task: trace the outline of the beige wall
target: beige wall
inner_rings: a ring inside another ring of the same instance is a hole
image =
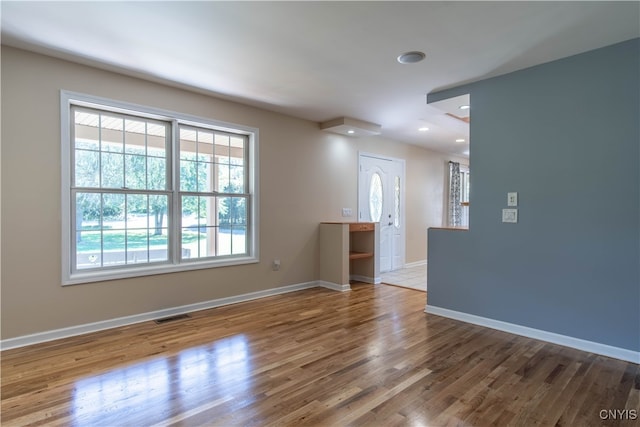
[[[2,242],[1,301],[2,339],[105,320],[282,286],[318,280],[318,225],[319,221],[340,220],[341,207],[357,208],[357,167],[359,150],[407,160],[407,219],[408,231],[406,262],[426,260],[426,231],[428,227],[442,225],[442,206],[446,157],[414,146],[378,138],[352,139],[319,131],[315,123],[167,86],[2,46],[2,131],[1,200]],[[170,110],[260,128],[260,263],[249,265],[176,273],[61,287],[60,126],[60,89]],[[279,258],[283,266],[277,273],[270,270],[270,261]]]

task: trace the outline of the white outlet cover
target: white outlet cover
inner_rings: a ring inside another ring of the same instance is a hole
[[[518,210],[516,209],[502,209],[502,222],[505,223],[517,223],[518,221]]]
[[[519,206],[518,205],[518,193],[516,192],[508,192],[507,195],[507,205],[511,207]]]

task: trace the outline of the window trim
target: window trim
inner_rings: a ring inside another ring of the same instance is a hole
[[[255,263],[259,263],[259,173],[258,148],[259,132],[257,128],[146,106],[64,90],[60,90],[61,155],[61,268],[62,286],[185,271]],[[169,232],[174,234],[172,245],[169,249],[169,259],[167,263],[121,268],[107,268],[103,270],[72,273],[72,244],[71,185],[72,181],[71,154],[71,105],[110,110],[122,114],[144,115],[149,118],[172,122],[172,129],[170,153],[172,203],[171,207],[172,215]],[[226,255],[213,259],[180,261],[179,222],[179,199],[180,193],[177,187],[179,164],[176,160],[178,152],[179,129],[178,124],[201,127],[206,127],[227,132],[240,133],[248,136],[248,195],[247,227],[250,234],[247,240],[247,254],[242,256]]]

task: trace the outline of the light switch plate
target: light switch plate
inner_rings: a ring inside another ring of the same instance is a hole
[[[345,217],[351,217],[352,215],[352,209],[350,208],[342,208],[342,216]]]
[[[516,209],[502,209],[502,222],[505,223],[517,223],[518,221],[518,210]]]
[[[519,206],[518,205],[518,193],[516,192],[508,192],[507,195],[507,205],[511,207]]]

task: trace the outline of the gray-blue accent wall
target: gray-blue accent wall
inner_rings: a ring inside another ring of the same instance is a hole
[[[428,95],[429,102],[469,92],[471,101],[470,146],[471,185],[469,231],[428,230],[428,305],[475,315],[634,351],[640,350],[640,38],[489,79]],[[518,192],[518,224],[501,223],[501,210],[507,206],[507,192]]]

